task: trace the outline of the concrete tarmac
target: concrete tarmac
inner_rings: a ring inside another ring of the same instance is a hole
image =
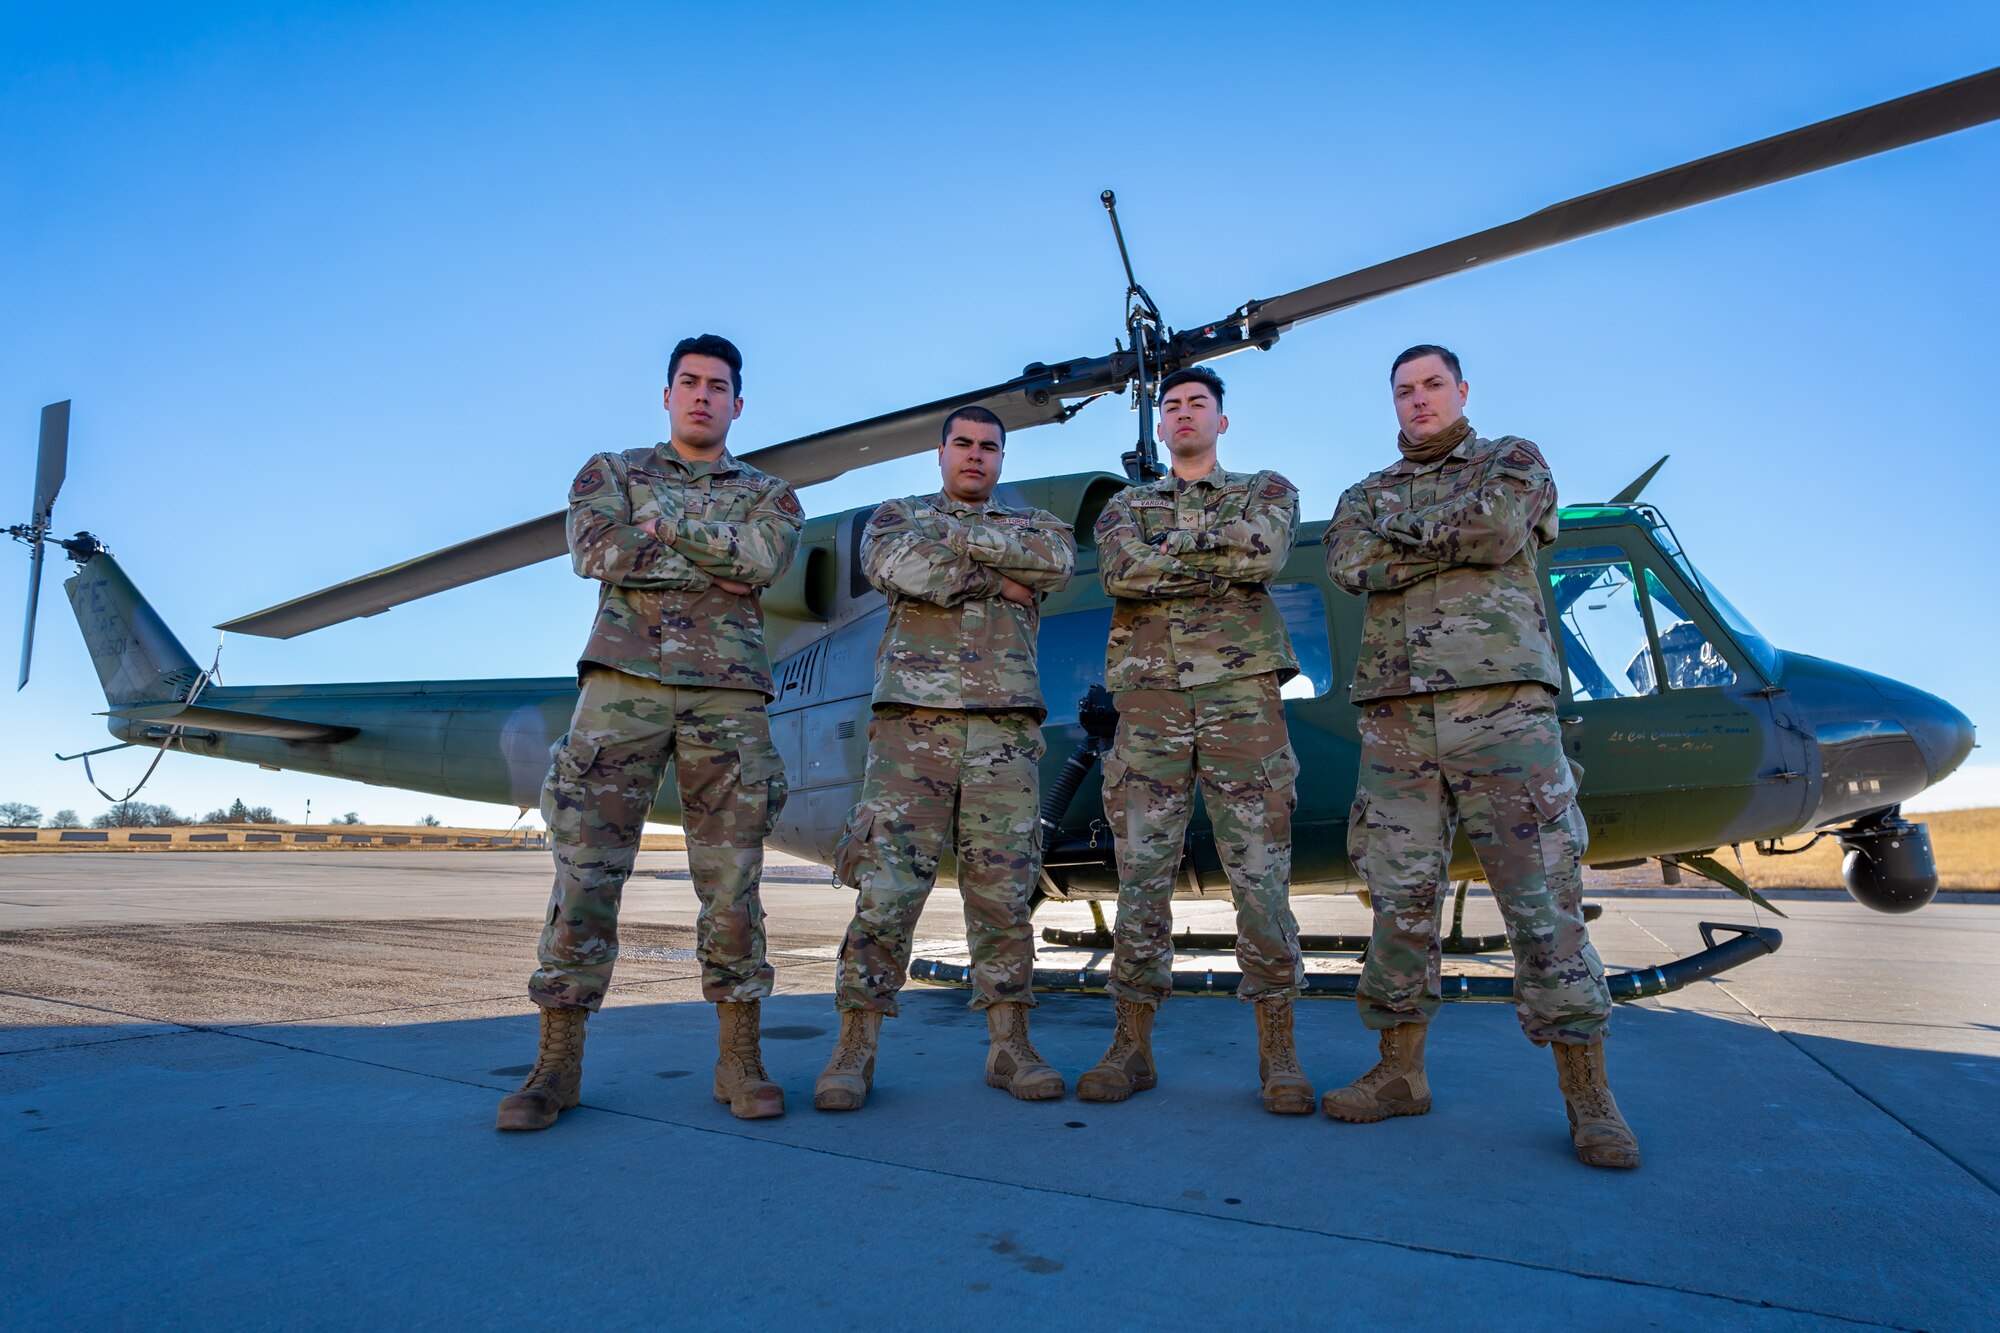
[[[791,1107],[783,1120],[739,1123],[710,1097],[715,1021],[692,957],[694,902],[673,854],[647,854],[626,893],[624,949],[610,1003],[590,1024],[584,1105],[542,1135],[495,1134],[492,1108],[532,1061],[534,1022],[523,994],[549,874],[535,853],[25,856],[0,863],[0,1187],[18,1234],[0,1257],[0,1305],[17,1325],[245,1327],[553,1321],[621,1329],[751,1315],[841,1328],[1026,1318],[1120,1327],[1213,1320],[1403,1324],[1988,1328],[2000,1306],[2000,905],[1942,903],[1902,918],[1826,901],[1789,902],[1780,953],[1667,998],[1619,1008],[1611,1050],[1613,1084],[1646,1154],[1637,1173],[1591,1172],[1571,1156],[1550,1057],[1524,1042],[1507,1005],[1448,1005],[1430,1041],[1435,1112],[1371,1127],[1265,1115],[1257,1105],[1252,1015],[1230,999],[1178,997],[1159,1018],[1160,1088],[1119,1106],[1016,1102],[979,1081],[985,1026],[959,992],[912,986],[885,1033],[874,1095],[860,1114],[815,1113],[810,1087],[832,1044],[831,959],[853,902],[815,869],[774,859],[765,898],[780,994],[765,1006],[766,1058]],[[1736,900],[1615,896],[1592,931],[1609,967],[1649,966],[1698,948],[1697,921],[1750,919]],[[1319,1087],[1345,1082],[1373,1061],[1373,1043],[1345,1001],[1300,1006],[1301,1055]],[[1071,1079],[1103,1050],[1110,1018],[1102,997],[1048,996],[1034,1017],[1037,1044]],[[926,951],[962,948],[957,895],[941,890],[918,927]],[[1305,930],[1357,933],[1367,918],[1352,900],[1299,900]],[[1226,905],[1181,905],[1179,924],[1225,930]],[[1085,908],[1055,904],[1039,924],[1082,926]],[[1469,928],[1499,930],[1491,902],[1476,892]]]

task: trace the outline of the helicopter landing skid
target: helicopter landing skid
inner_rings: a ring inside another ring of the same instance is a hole
[[[1606,974],[1607,987],[1614,1002],[1628,1002],[1668,994],[1779,950],[1783,934],[1775,928],[1703,922],[1698,926],[1706,946],[1701,951],[1657,966]],[[1053,993],[1102,993],[1108,979],[1107,960],[1093,960],[1092,965],[1079,968],[1036,968],[1032,976],[1035,990]],[[1513,1001],[1513,977],[1504,975],[1460,976],[1442,978],[1442,997],[1446,1000]],[[1242,978],[1234,970],[1176,970],[1172,987],[1176,993],[1203,994],[1234,993]],[[1356,971],[1326,972],[1308,971],[1301,992],[1306,997],[1355,997],[1361,975]],[[916,958],[910,968],[911,979],[947,986],[972,985],[971,964]],[[1084,942],[1081,947],[1098,947],[1094,932],[1045,931],[1045,937],[1072,935]],[[1177,946],[1184,940],[1225,940],[1233,948],[1234,936],[1176,935]],[[1311,953],[1323,941],[1349,937],[1301,937],[1302,948]],[[1716,932],[1730,932],[1729,937],[1717,940]],[[1189,947],[1221,947],[1202,944]]]
[[[1505,934],[1465,936],[1455,931],[1440,941],[1441,951],[1447,955],[1476,955],[1507,950],[1509,946]],[[1065,947],[1110,950],[1115,942],[1107,930],[1074,930],[1044,927],[1040,935],[1044,942]],[[1371,939],[1366,935],[1301,935],[1298,940],[1301,951],[1307,953],[1363,953]],[[1171,936],[1175,950],[1213,950],[1234,951],[1237,941],[1235,933],[1209,933],[1186,931]],[[1600,904],[1583,904],[1582,913],[1586,922],[1597,920],[1603,911]]]

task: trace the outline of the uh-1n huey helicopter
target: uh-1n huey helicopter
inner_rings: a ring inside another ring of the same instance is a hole
[[[1956,769],[1975,742],[1970,720],[1943,700],[1868,672],[1775,648],[1695,569],[1663,516],[1638,498],[1659,463],[1607,502],[1564,508],[1559,539],[1545,553],[1545,593],[1567,675],[1560,710],[1566,750],[1581,766],[1591,865],[1682,865],[1760,902],[1712,853],[1745,842],[1776,855],[1792,835],[1834,836],[1847,850],[1844,880],[1858,902],[1888,913],[1921,908],[1938,886],[1927,830],[1900,817],[1900,804]],[[1154,388],[1171,370],[1252,348],[1267,349],[1302,322],[1462,270],[1999,119],[1999,68],[1557,204],[1517,221],[1241,308],[1195,329],[1173,330],[1133,275],[1110,191],[1103,196],[1128,280],[1126,335],[1110,354],[1030,365],[1008,381],[743,454],[755,466],[802,486],[935,447],[946,414],[973,402],[997,412],[1011,432],[1066,421],[1094,400],[1130,389],[1141,427],[1122,469],[1003,483],[1006,498],[1070,518],[1078,536],[1078,578],[1044,606],[1039,653],[1047,698],[1080,701],[1074,717],[1051,716],[1044,775],[1045,897],[1093,903],[1118,889],[1094,769],[1116,721],[1101,682],[1111,606],[1096,582],[1092,527],[1107,498],[1133,481],[1162,475],[1151,434]],[[65,470],[68,403],[44,409],[32,521],[7,531],[32,547],[21,683],[27,682],[43,547],[57,544],[78,567],[65,586],[109,703],[109,730],[121,742],[519,807],[533,805],[577,694],[572,677],[262,686],[214,685],[94,536],[52,537],[52,507]],[[887,612],[858,569],[868,507],[809,519],[795,566],[761,597],[777,688],[770,718],[793,790],[771,843],[825,865],[861,782],[875,651]],[[1362,603],[1325,579],[1321,523],[1307,523],[1274,589],[1302,667],[1286,689],[1289,730],[1301,758],[1293,893],[1352,893],[1360,886],[1343,849],[1358,763],[1357,713],[1343,691],[1359,637]],[[567,553],[560,511],[223,623],[221,629],[284,639]],[[1776,930],[1703,924],[1705,949],[1666,965],[1612,977],[1615,998],[1654,996],[1778,948]],[[1199,814],[1190,831],[1177,898],[1226,896],[1212,831]],[[1508,998],[1508,977],[1452,977],[1448,998]],[[1449,952],[1504,950],[1504,938],[1462,936],[1463,880]],[[1309,991],[1352,994],[1354,974],[1313,972]],[[1054,943],[1109,947],[1100,915],[1096,932],[1046,931]],[[1087,987],[1090,973],[1042,969],[1038,986]],[[965,980],[953,964],[921,960],[912,971],[935,982]],[[1214,972],[1176,979],[1186,989],[1232,989],[1234,977]],[[1366,937],[1307,937],[1307,948],[1360,949]],[[669,782],[653,815],[672,822],[678,806]],[[1223,947],[1229,937],[1182,935],[1184,945]],[[1479,873],[1461,844],[1453,874]]]

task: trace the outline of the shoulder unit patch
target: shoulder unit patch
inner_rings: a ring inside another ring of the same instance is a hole
[[[574,500],[584,499],[603,489],[606,483],[605,470],[601,464],[593,462],[585,467],[578,475],[571,486],[569,499]]]

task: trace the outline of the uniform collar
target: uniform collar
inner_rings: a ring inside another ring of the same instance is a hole
[[[1447,454],[1429,464],[1419,465],[1407,459],[1400,459],[1385,470],[1389,474],[1399,476],[1409,476],[1442,469],[1450,461],[1464,462],[1471,458],[1473,450],[1481,441],[1476,435],[1469,435]]]
[[[1004,515],[1009,511],[995,497],[989,496],[987,500],[976,505],[953,500],[942,489],[929,498],[930,504],[939,511],[962,517],[973,514]]]
[[[1206,475],[1185,481],[1170,471],[1163,477],[1151,485],[1163,494],[1173,495],[1194,487],[1217,488],[1225,483],[1227,474],[1218,461]]]
[[[743,471],[743,465],[726,449],[713,461],[692,462],[682,457],[670,442],[658,442],[654,449],[655,458],[663,468],[676,470],[690,476],[718,476],[734,474]]]

